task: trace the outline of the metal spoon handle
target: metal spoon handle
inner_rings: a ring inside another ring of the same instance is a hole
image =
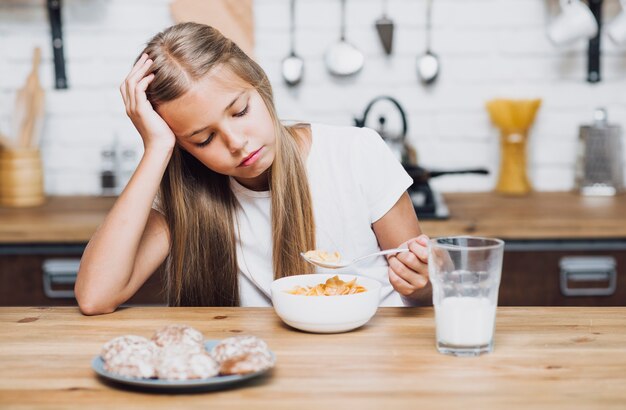
[[[290,55],[293,56],[295,55],[295,4],[296,0],[291,0],[290,3]]]
[[[341,22],[340,35],[340,39],[341,41],[345,41],[345,35],[346,15],[346,0],[341,0]]]
[[[425,35],[426,39],[426,52],[429,53],[431,49],[431,31],[432,5],[432,1],[434,0],[427,0],[426,21],[426,31]]]
[[[377,252],[354,259],[351,263],[352,264],[364,259],[376,256],[394,254],[402,252],[406,252],[410,250],[407,248],[393,248],[395,249],[382,250],[384,251]]]

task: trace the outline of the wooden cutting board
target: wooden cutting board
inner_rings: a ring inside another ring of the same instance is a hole
[[[205,24],[212,26],[221,31],[224,35],[232,40],[245,52],[252,57],[254,56],[254,33],[253,0],[173,0],[170,6],[171,13],[175,22],[193,22]]]

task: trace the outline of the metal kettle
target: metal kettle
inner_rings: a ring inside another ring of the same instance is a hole
[[[608,124],[607,113],[604,108],[599,108],[594,111],[594,122],[589,125],[580,126],[579,135],[578,156],[576,166],[576,188],[584,195],[610,196],[624,190],[622,150],[622,131],[619,125]]]
[[[390,133],[386,130],[386,117],[381,115],[378,119],[379,125],[377,131],[390,148],[400,162],[404,165],[415,165],[417,161],[416,152],[413,147],[406,142],[408,130],[407,116],[406,113],[398,101],[392,97],[383,95],[377,97],[370,101],[366,107],[362,117],[360,118],[355,117],[354,122],[355,126],[360,127],[366,126],[367,119],[370,112],[374,105],[379,101],[386,100],[392,103],[399,113],[402,121],[402,130],[400,134],[394,135]]]

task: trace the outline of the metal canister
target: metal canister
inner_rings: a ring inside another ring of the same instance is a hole
[[[576,167],[576,187],[582,195],[599,196],[612,196],[624,190],[623,177],[622,144],[621,138],[622,132],[620,125],[608,124],[607,111],[603,108],[599,108],[594,111],[594,122],[590,125],[584,125],[579,128],[579,138],[578,155]]]

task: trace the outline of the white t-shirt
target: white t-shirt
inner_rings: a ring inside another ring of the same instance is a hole
[[[306,162],[316,228],[316,249],[339,251],[343,259],[348,260],[380,250],[376,237],[371,225],[383,216],[391,209],[413,181],[378,134],[372,129],[311,124],[312,144]],[[231,177],[231,187],[241,206],[236,216],[239,227],[237,242],[237,256],[239,271],[240,306],[271,306],[270,292],[273,275],[270,199],[270,191],[260,192],[247,189]],[[354,269],[383,283],[381,291],[381,306],[403,306],[403,300],[390,284],[388,278],[388,265],[384,256],[364,260],[356,266],[331,271],[337,273],[348,273]],[[316,272],[329,272],[320,267]]]

